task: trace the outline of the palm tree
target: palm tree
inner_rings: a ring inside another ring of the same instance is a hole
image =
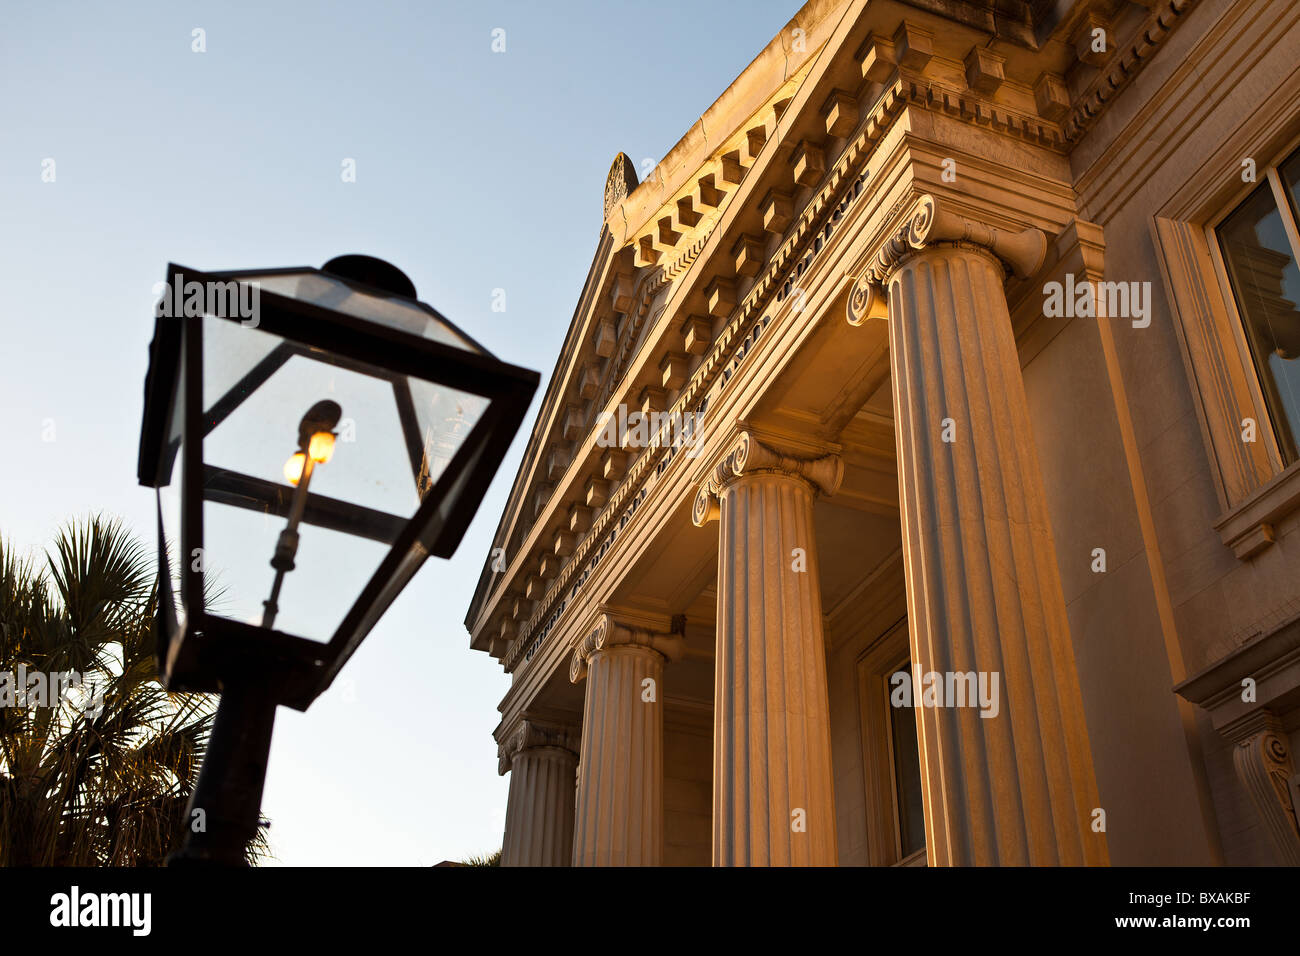
[[[170,694],[159,683],[154,625],[158,595],[153,563],[144,547],[116,520],[92,517],[70,523],[61,531],[44,567],[17,556],[0,539],[0,679],[16,685],[21,667],[26,675],[75,672],[83,683],[60,694],[47,677],[48,691],[35,700],[18,686],[19,699],[0,707],[0,866],[157,866],[180,845],[187,823],[186,806],[202,761],[216,706],[210,696]],[[248,850],[250,864],[268,853],[264,831]]]
[[[499,849],[490,854],[482,855],[473,855],[455,865],[470,867],[499,867],[503,850]]]

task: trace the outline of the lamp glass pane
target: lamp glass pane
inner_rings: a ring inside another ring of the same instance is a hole
[[[422,303],[399,296],[382,296],[359,291],[344,281],[315,270],[305,270],[301,272],[254,274],[239,274],[239,282],[255,283],[261,288],[277,294],[314,304],[355,317],[371,321],[414,335],[455,347],[482,354],[481,349]]]
[[[293,568],[283,575],[274,629],[321,642],[330,638],[377,569],[397,535],[415,513],[428,486],[416,483],[424,473],[437,478],[488,404],[485,399],[423,381],[409,379],[357,361],[293,343],[255,327],[209,316],[204,318],[204,381],[239,383],[225,394],[205,393],[205,424],[210,430],[204,440],[204,563],[216,595],[211,612],[260,626],[277,575],[271,561],[300,491],[285,475],[286,462],[300,449],[300,426],[307,411],[321,401],[337,402],[340,412],[330,457],[311,468]],[[274,356],[250,382],[248,371],[259,357]]]
[[[416,416],[424,459],[427,464],[430,485],[437,481],[489,404],[488,399],[418,379],[408,379]]]
[[[275,336],[246,334],[251,329],[236,321],[205,323],[205,351],[221,356],[221,361],[206,368],[203,387],[205,409],[210,409],[233,389],[239,387],[240,393],[245,393],[256,384],[248,380],[251,373],[273,353],[282,340]]]

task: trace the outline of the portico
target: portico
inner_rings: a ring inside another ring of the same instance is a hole
[[[1102,278],[1106,243],[1078,197],[1069,155],[1089,123],[1064,77],[1076,69],[1076,46],[1014,37],[904,2],[813,1],[793,21],[807,42],[798,51],[781,35],[724,94],[643,184],[621,153],[609,173],[599,249],[494,544],[505,560],[485,571],[467,621],[474,642],[512,674],[497,733],[503,773],[511,773],[504,862],[525,865],[1107,865],[1117,827],[1123,861],[1212,860],[1214,840],[1205,829],[1210,798],[1193,732],[1179,715],[1157,622],[1167,610],[1155,584],[1093,577],[1085,557],[1149,535],[1113,341],[1101,318],[1044,309],[1045,287]],[[1132,658],[1151,691],[1148,726],[1137,737],[1109,718],[1115,661],[1133,644],[1159,650]],[[1085,440],[1120,461],[1118,492],[1090,485],[1062,436],[1072,418],[1067,388],[1089,396]],[[1142,626],[1131,635],[1097,619],[1118,603]],[[1171,817],[1197,836],[1190,849],[1158,822]],[[1111,25],[1123,34],[1146,23],[1136,11]],[[1136,784],[1144,761],[1160,760],[1161,773]],[[1054,28],[1064,37],[1086,22],[1073,14]],[[902,683],[916,690],[909,708],[890,693]]]

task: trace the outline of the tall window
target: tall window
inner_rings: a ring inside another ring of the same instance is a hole
[[[916,716],[912,708],[890,706],[889,714],[897,832],[901,860],[925,848],[924,820]],[[911,663],[897,669],[911,677]],[[893,688],[886,687],[886,695]]]
[[[1300,459],[1300,306],[1300,229],[1296,226],[1300,216],[1300,149],[1277,166],[1266,169],[1266,179],[1218,226],[1217,235],[1228,277],[1283,457],[1289,463]]]
[[[867,856],[871,865],[925,865],[925,826],[915,708],[892,706],[891,698],[898,683],[895,674],[911,675],[907,625],[904,618],[871,643],[858,660],[860,716],[867,822]]]

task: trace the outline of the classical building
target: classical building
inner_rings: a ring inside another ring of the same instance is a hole
[[[621,154],[610,171],[594,260],[466,620],[473,648],[493,655],[512,676],[496,735],[501,772],[511,774],[503,858],[506,865],[1057,864],[1300,863],[1294,747],[1300,740],[1300,239],[1300,4],[1273,0],[810,0],[644,180]]]

